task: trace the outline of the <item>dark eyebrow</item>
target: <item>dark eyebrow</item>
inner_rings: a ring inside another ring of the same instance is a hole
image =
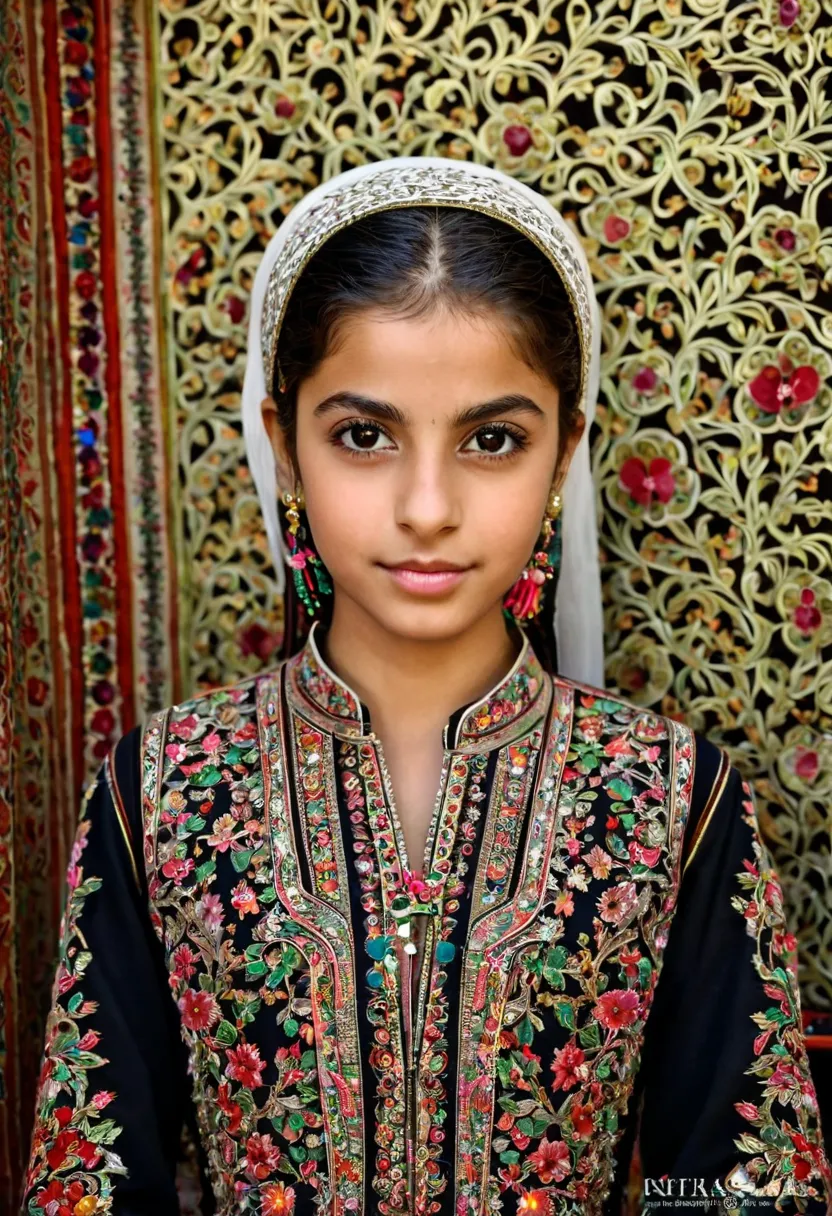
[[[523,394],[507,394],[457,412],[450,422],[454,428],[486,422],[494,418],[508,414],[527,413],[540,417],[545,417],[544,411],[529,397]],[[377,419],[403,426],[408,421],[405,413],[392,404],[358,394],[344,391],[332,394],[319,403],[313,412],[317,418],[339,407],[350,408]]]

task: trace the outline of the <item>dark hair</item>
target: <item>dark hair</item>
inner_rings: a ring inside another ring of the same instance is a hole
[[[335,349],[345,322],[365,309],[380,309],[402,317],[420,317],[440,306],[458,312],[496,313],[502,318],[521,358],[557,386],[560,398],[559,415],[561,445],[578,423],[581,356],[574,312],[566,288],[550,260],[529,238],[498,219],[467,209],[448,207],[408,207],[372,214],[332,235],[305,267],[289,299],[279,338],[272,395],[278,406],[280,422],[294,457],[297,391],[302,381],[312,375],[325,357]],[[535,644],[543,661],[550,659],[553,641],[548,630]],[[295,642],[287,605],[286,652],[294,649]],[[551,619],[551,601],[540,611]],[[550,582],[546,601],[554,594]]]

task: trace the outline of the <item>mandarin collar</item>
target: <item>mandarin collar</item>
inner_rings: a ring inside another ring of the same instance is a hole
[[[521,629],[521,650],[509,671],[481,698],[455,711],[443,730],[444,747],[454,749],[503,744],[509,735],[522,732],[545,711],[551,682],[537,657],[525,632]],[[287,662],[287,685],[291,699],[301,711],[305,711],[332,733],[349,737],[374,738],[369,711],[356,692],[327,665],[319,648],[320,622],[315,622],[302,649]]]

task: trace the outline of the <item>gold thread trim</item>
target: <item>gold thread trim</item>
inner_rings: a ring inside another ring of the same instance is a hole
[[[141,887],[138,870],[133,851],[133,844],[126,813],[114,769],[114,751],[111,750],[108,756],[105,769],[106,779],[116,811],[116,816],[127,850],[137,890],[141,891]]]
[[[697,853],[708,826],[712,819],[717,806],[724,792],[731,769],[731,761],[727,754],[721,749],[721,759],[720,768],[710,793],[704,810],[695,830],[691,851],[682,869],[683,876]]]

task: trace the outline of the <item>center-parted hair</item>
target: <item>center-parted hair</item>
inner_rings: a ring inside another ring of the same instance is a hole
[[[559,388],[561,439],[572,431],[579,417],[578,396],[580,381],[580,350],[578,332],[567,291],[551,262],[528,238],[501,221],[468,209],[432,206],[395,209],[367,216],[331,236],[305,267],[289,299],[278,343],[275,376],[282,377],[283,393],[275,382],[271,392],[278,405],[280,422],[294,452],[297,388],[336,347],[346,322],[364,310],[377,309],[402,318],[419,318],[442,308],[462,315],[497,315],[502,321],[520,357]]]

